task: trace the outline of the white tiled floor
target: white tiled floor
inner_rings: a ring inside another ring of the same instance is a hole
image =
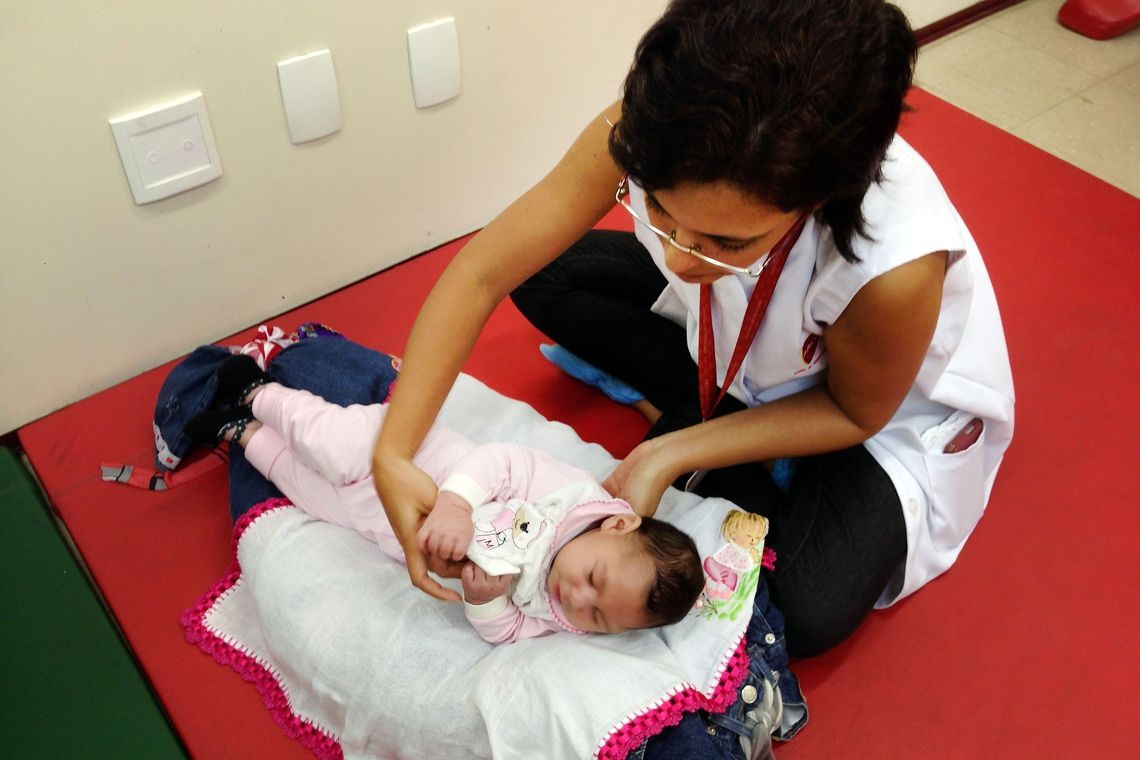
[[[1140,28],[1112,40],[1094,41],[1060,25],[1055,18],[1063,0],[1027,0],[920,49],[915,84],[1136,196],[1140,196]]]

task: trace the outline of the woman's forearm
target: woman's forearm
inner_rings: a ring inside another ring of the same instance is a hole
[[[693,470],[720,468],[748,462],[764,461],[782,457],[795,457],[843,449],[865,441],[877,431],[863,428],[851,420],[836,403],[824,384],[764,405],[734,413],[653,439],[653,456],[668,481]]]
[[[465,272],[449,268],[441,277],[427,298],[417,317],[402,358],[401,370],[389,403],[389,409],[376,446],[376,456],[394,456],[410,460],[423,441],[487,318],[497,302],[491,294],[477,294]]]
[[[861,289],[837,320],[824,331],[829,363],[825,381],[810,389],[662,437],[653,458],[672,477],[698,469],[719,468],[747,462],[802,456],[838,450],[862,443],[877,433],[894,415],[910,389],[933,336],[939,312],[946,259],[945,252],[934,252],[876,277]]]

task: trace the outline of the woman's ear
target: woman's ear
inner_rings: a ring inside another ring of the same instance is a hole
[[[600,528],[603,532],[613,532],[619,534],[625,534],[634,531],[640,526],[642,519],[639,515],[632,513],[625,513],[610,516],[603,521]]]

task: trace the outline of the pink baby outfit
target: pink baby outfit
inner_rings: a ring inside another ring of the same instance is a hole
[[[475,533],[467,556],[492,575],[516,574],[509,595],[481,605],[464,604],[466,615],[481,637],[492,643],[505,643],[561,630],[582,633],[567,622],[560,606],[547,593],[545,580],[554,556],[568,541],[611,515],[633,513],[627,502],[611,497],[589,473],[561,462],[542,451],[505,443],[477,445],[455,432],[435,424],[412,460],[444,490],[452,491],[472,504]],[[395,537],[373,485],[370,455],[388,407],[382,404],[341,407],[305,391],[269,383],[254,397],[253,414],[264,425],[252,436],[244,452],[248,460],[301,510],[319,519],[353,529],[374,542],[388,555],[403,562],[403,551]]]

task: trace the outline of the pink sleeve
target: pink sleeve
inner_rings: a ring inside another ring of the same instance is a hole
[[[559,461],[542,451],[510,443],[490,443],[478,446],[456,463],[448,479],[441,487],[455,492],[467,499],[474,506],[493,501],[505,501],[511,498],[533,501],[570,484],[585,481],[596,482],[595,478],[586,471]],[[598,485],[599,498],[609,498]]]
[[[470,605],[465,604],[465,613],[471,625],[483,640],[495,645],[514,642],[523,639],[541,636],[563,629],[553,621],[524,615],[513,603],[507,601],[505,606],[500,612],[488,617],[474,615]]]

